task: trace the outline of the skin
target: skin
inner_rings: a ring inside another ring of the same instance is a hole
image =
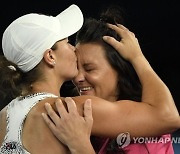
[[[118,75],[116,71],[112,68],[106,59],[105,54],[105,52],[102,46],[98,44],[94,43],[87,43],[85,44],[78,44],[76,47],[76,53],[78,60],[78,69],[79,71],[77,76],[75,77],[74,82],[80,92],[81,95],[88,95],[97,96],[106,100],[112,101],[116,101],[118,92],[117,89],[118,79]]]
[[[89,99],[87,99],[84,105],[84,116],[80,116],[78,112],[77,113],[77,108],[75,102],[71,99],[73,98],[66,98],[67,105],[68,109],[68,113],[62,104],[62,101],[59,99],[56,100],[56,107],[61,114],[61,118],[62,120],[59,126],[60,127],[62,132],[65,132],[56,138],[60,138],[60,140],[63,144],[67,145],[71,152],[71,153],[75,154],[84,153],[91,154],[95,154],[95,152],[91,144],[90,140],[90,136],[93,123],[92,113],[91,100]],[[45,107],[48,110],[52,106],[47,103],[46,102]],[[42,114],[43,118],[46,118],[46,114]],[[56,116],[56,120],[59,120],[59,116]],[[66,125],[68,127],[62,127]],[[81,128],[81,131],[79,131],[79,128]],[[70,144],[69,143],[68,145],[69,141],[71,141]],[[80,144],[81,146],[81,147],[79,146]]]
[[[107,127],[113,131],[111,133],[118,131],[114,128],[118,125],[117,121],[120,120],[122,125],[119,128],[119,132],[131,131],[131,136],[134,128],[135,128],[136,133],[139,133],[143,136],[148,136],[148,132],[153,136],[162,135],[162,132],[158,132],[157,129],[155,134],[152,134],[156,131],[153,129],[157,126],[165,126],[159,118],[162,117],[173,121],[173,117],[167,117],[167,114],[159,113],[162,111],[166,111],[171,108],[173,113],[177,111],[173,103],[171,102],[162,105],[161,100],[166,96],[170,96],[167,88],[164,84],[152,69],[148,62],[143,55],[140,48],[137,40],[132,32],[131,32],[121,25],[118,27],[111,25],[109,26],[121,34],[122,39],[120,43],[113,38],[109,37],[104,37],[105,41],[113,46],[123,57],[131,62],[137,73],[143,86],[143,95],[142,100],[144,102],[138,103],[131,101],[119,101],[108,106],[104,101],[103,110],[106,111],[106,114],[97,120],[96,113],[96,108],[93,108],[93,113],[94,121],[92,130],[92,134],[95,134],[101,136],[105,136],[112,137],[107,130],[106,134],[98,134],[94,133],[94,128],[97,129],[96,125],[99,125],[95,122],[99,122],[103,129],[100,131],[105,131]],[[79,62],[78,60],[79,75],[75,78],[75,82],[80,89],[85,87],[90,89],[83,90],[80,94],[93,95],[97,95],[105,98],[105,93],[103,88],[102,90],[100,84],[103,79],[97,72],[101,72],[106,80],[105,86],[109,84],[109,83],[106,77],[109,74],[104,73],[102,66],[106,68],[110,68],[107,61],[103,63],[99,56],[103,57],[104,55],[101,47],[94,43],[92,49],[88,48],[93,44],[83,44],[77,46],[77,50],[76,52]],[[68,131],[68,126],[64,125],[59,126],[60,122],[64,119],[59,118],[55,113],[50,106],[46,108],[49,115],[54,123],[46,116],[44,116],[44,119],[53,133],[60,141],[62,134],[62,128],[67,130],[63,135],[68,135],[72,133],[71,131]],[[101,63],[101,65],[98,65],[95,59],[91,57],[91,54],[95,56]],[[68,140],[66,137],[66,143],[73,144],[72,140]],[[112,73],[112,78],[117,79],[116,73]],[[148,122],[145,126],[142,122],[145,118]],[[98,48],[100,50],[100,54],[94,53]],[[118,120],[116,118],[118,110],[120,115]],[[114,111],[115,114],[112,114],[112,112],[108,112],[109,110]],[[76,130],[81,130],[81,128],[77,126]],[[146,127],[147,132],[141,129]],[[116,91],[114,97],[109,97],[116,99]],[[179,119],[179,113],[175,116]],[[112,123],[105,120],[110,119]],[[177,124],[179,125],[179,120],[176,120]],[[157,97],[159,90],[164,93],[159,93]],[[168,100],[172,100],[172,98],[168,97]],[[98,101],[94,104],[98,106]],[[129,129],[130,124],[133,129]],[[76,101],[76,97],[72,99]],[[61,108],[65,108],[62,104]],[[156,100],[155,102],[151,100]],[[130,49],[134,49],[133,51]],[[88,55],[87,57],[84,55]],[[156,119],[155,121],[152,119]],[[135,127],[132,126],[134,124]],[[158,104],[156,102],[157,100]],[[78,102],[77,105],[78,108]]]
[[[47,75],[43,75],[43,77],[33,84],[33,92],[35,93],[40,91],[44,91],[52,93],[58,96],[60,96],[59,91],[59,87],[61,87],[64,82],[76,76],[78,72],[77,67],[77,58],[74,51],[76,49],[72,45],[68,43],[68,39],[64,39],[64,40],[59,41],[56,43],[57,47],[57,49],[53,51],[54,50],[49,49],[45,51],[43,60],[42,60],[40,64],[42,69],[42,72],[47,72]],[[47,85],[43,84],[46,83]]]
[[[32,85],[32,89],[33,93],[41,92],[43,91],[52,93],[59,96],[59,89],[64,81],[71,79],[76,76],[78,71],[77,68],[77,60],[76,56],[74,52],[75,48],[70,44],[69,44],[67,39],[56,42],[57,48],[54,52],[50,49],[47,49],[44,54],[43,60],[40,62],[39,66],[43,72],[47,72],[41,78]],[[44,104],[48,101],[52,102],[56,99],[46,99],[41,101],[31,109],[28,115],[24,124],[23,132],[22,137],[23,135],[22,141],[24,146],[29,152],[34,154],[39,153],[63,153],[67,152],[67,148],[61,144],[59,146],[59,141],[54,137],[45,124],[42,119],[41,113],[45,111]],[[5,135],[6,129],[6,108],[0,112],[1,121],[0,129],[2,130],[0,136],[0,145],[1,145]],[[51,147],[49,143],[53,143]]]
[[[68,43],[68,39],[64,39],[66,40],[61,41],[56,45],[58,45],[57,49],[59,50],[55,51],[57,59],[57,61],[55,58],[56,64],[56,69],[54,71],[59,73],[60,74],[59,76],[63,77],[65,81],[66,80],[72,79],[72,77],[77,75],[78,72],[77,67],[77,58],[74,51],[75,51],[74,45],[73,47],[72,45]]]
[[[128,30],[121,26],[118,27],[112,26],[123,38],[120,43],[112,38],[107,37],[103,38],[116,49],[123,57],[131,62],[137,73],[143,86],[143,96],[142,103],[125,100],[114,103],[110,102],[94,96],[81,96],[73,98],[77,104],[77,108],[72,109],[74,113],[78,111],[80,116],[84,116],[84,103],[87,99],[91,99],[92,103],[92,109],[93,121],[92,134],[95,135],[115,138],[120,132],[128,131],[133,136],[155,136],[171,132],[180,127],[180,121],[178,113],[171,95],[168,89],[152,69],[142,53],[136,38]],[[58,117],[51,108],[46,106],[50,110],[46,111],[45,105],[48,101],[56,111],[55,98],[49,98],[39,102],[39,103],[32,108],[27,117],[24,125],[23,134],[23,146],[31,153],[36,154],[46,154],[69,153],[68,148],[59,141],[47,126],[46,122],[50,125],[52,124],[56,130],[61,130],[62,128],[58,121],[54,120]],[[61,51],[61,47],[54,52],[50,48],[45,52],[43,62],[39,65],[44,73],[42,79],[33,84],[33,91],[36,92],[44,91],[59,95],[59,88],[65,80],[73,77],[77,74],[66,71],[66,78],[61,75],[61,69],[64,69],[65,65],[57,68],[61,56],[57,54],[57,51]],[[48,122],[47,115],[43,116],[47,121],[43,120],[41,113],[48,113],[56,124]],[[59,102],[59,107],[61,111],[64,108],[63,103]],[[74,52],[66,41],[64,45],[69,47],[68,49]],[[73,116],[69,116],[68,120],[73,120]],[[59,120],[67,121],[66,117]],[[73,145],[76,140],[69,144]],[[147,125],[143,124],[148,121]],[[60,99],[64,102],[63,98]],[[57,63],[54,65],[54,61]],[[119,123],[116,121],[122,121]],[[58,72],[55,71],[56,68]],[[133,128],[136,127],[136,130]]]

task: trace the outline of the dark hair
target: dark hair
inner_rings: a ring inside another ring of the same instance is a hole
[[[124,21],[122,16],[121,15],[121,10],[117,7],[111,6],[104,12],[100,15],[100,20],[92,19],[94,18],[86,18],[83,26],[77,34],[76,39],[76,44],[79,43],[83,44],[84,43],[96,43],[101,44],[105,51],[105,54],[107,59],[109,63],[112,67],[118,74],[118,90],[119,94],[118,96],[118,100],[128,100],[141,101],[142,92],[142,88],[138,77],[132,65],[127,61],[111,46],[105,42],[103,41],[102,37],[107,35],[111,36],[120,41],[121,39],[118,34],[107,26],[107,23],[116,24],[123,24],[124,26]],[[109,153],[113,152],[114,153],[118,152],[119,153],[124,153],[123,149],[119,149],[117,143],[112,139],[107,148],[107,152]],[[92,142],[93,144],[93,139]]]
[[[0,96],[1,106],[3,106],[3,107],[9,103],[10,101],[11,100],[21,93],[22,90],[20,86],[17,86],[20,84],[21,76],[21,72],[19,70],[16,65],[7,60],[6,59],[5,57],[1,55],[0,58],[0,73],[1,71],[0,80]],[[12,68],[13,66],[16,70],[16,71]]]
[[[0,102],[1,102],[0,106],[0,110],[4,107],[13,99],[21,95],[23,96],[29,94],[31,91],[31,84],[39,78],[41,74],[40,71],[37,66],[33,69],[30,71],[26,73],[22,72],[17,66],[17,65],[7,60],[4,56],[0,55],[0,73],[1,71],[0,80]]]
[[[0,55],[0,70],[1,74],[0,79],[0,110],[5,106],[13,99],[19,96],[25,96],[31,93],[32,93],[32,85],[35,81],[40,80],[41,80],[45,77],[44,76],[39,66],[41,63],[41,62],[31,70],[27,72],[23,72],[23,71],[19,69],[17,65],[9,61],[2,55]],[[57,48],[57,44],[55,43],[51,48],[52,50],[56,50]],[[11,68],[13,67],[14,69]]]
[[[93,42],[101,44],[105,50],[105,54],[108,61],[114,70],[116,70],[118,74],[119,78],[118,84],[119,94],[118,100],[127,99],[129,100],[140,101],[141,99],[142,90],[140,82],[136,73],[134,69],[130,63],[124,59],[123,58],[113,47],[103,41],[102,37],[106,35],[111,36],[118,40],[120,40],[121,39],[115,31],[107,27],[107,23],[102,20],[98,20],[91,18],[87,18],[89,19],[86,19],[84,24],[83,26],[77,34],[76,39],[76,44],[79,43],[88,43]]]

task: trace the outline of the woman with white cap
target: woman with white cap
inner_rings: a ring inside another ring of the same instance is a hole
[[[0,129],[2,133],[0,135],[1,153],[44,153],[42,154],[65,153],[68,151],[66,146],[62,145],[46,125],[42,118],[41,113],[45,112],[44,105],[48,101],[54,108],[54,103],[57,97],[60,97],[59,90],[64,81],[70,80],[76,76],[78,72],[76,64],[76,57],[74,52],[74,47],[69,44],[67,38],[76,32],[81,28],[83,21],[83,17],[81,12],[78,7],[73,5],[56,17],[52,17],[35,14],[29,14],[19,18],[10,24],[4,33],[2,42],[4,55],[6,59],[1,59],[1,72],[4,73],[1,77],[1,91],[6,93],[10,90],[10,95],[15,97],[19,96],[11,101],[1,112],[1,122]],[[124,104],[120,101],[115,104],[96,97],[84,96],[73,98],[78,105],[78,109],[81,115],[83,115],[83,105],[85,101],[84,119],[81,116],[80,124],[84,123],[81,128],[85,131],[80,130],[78,138],[70,144],[67,145],[72,153],[93,153],[93,149],[90,145],[89,139],[92,122],[90,100],[85,100],[89,98],[93,100],[93,115],[94,123],[92,131],[93,135],[110,136],[116,137],[122,131],[121,127],[122,123],[117,122],[122,115],[128,115],[129,111]],[[158,94],[153,93],[154,98],[151,102],[147,101],[145,106],[138,103],[132,103],[132,107],[143,110],[142,116],[148,113],[148,119],[137,120],[141,125],[137,125],[136,121],[128,126],[127,130],[134,136],[141,136],[142,132],[130,128],[135,127],[140,130],[145,129],[144,133],[151,135],[155,135],[153,131],[149,132],[143,125],[146,121],[156,129],[163,134],[179,128],[179,124],[178,113],[172,104],[171,96],[163,83],[161,90],[165,98],[160,97]],[[169,104],[165,106],[174,110],[174,113],[164,110],[162,115],[166,114],[166,117],[160,115],[156,122],[162,123],[156,126],[151,120],[157,112],[156,108],[152,108],[148,103],[156,104],[158,99],[158,102]],[[70,116],[79,119],[79,116],[76,111],[75,105],[70,98],[66,98],[68,112]],[[57,109],[60,113],[61,118],[65,117],[63,115],[62,102],[57,102]],[[162,82],[154,75],[155,80],[154,85],[158,85]],[[4,89],[3,84],[9,86],[9,81],[11,83],[9,89]],[[123,48],[129,47],[127,43]],[[69,119],[64,119],[67,124]],[[105,123],[101,123],[104,117]],[[123,39],[128,41],[128,37]],[[88,149],[84,148],[87,144]],[[134,113],[132,118],[135,118]],[[127,116],[127,119],[131,117]],[[114,125],[112,130],[112,125]],[[82,151],[77,151],[77,149]]]
[[[58,15],[56,17],[33,13],[22,16],[15,20],[8,26],[3,35],[2,41],[2,45],[4,56],[0,58],[1,81],[0,86],[2,97],[4,97],[2,102],[6,103],[11,102],[0,112],[0,153],[4,154],[7,153],[16,153],[51,154],[64,153],[67,151],[67,147],[63,146],[50,131],[49,129],[43,121],[41,114],[44,109],[44,102],[49,101],[54,102],[55,98],[60,97],[59,91],[62,84],[66,81],[71,79],[76,76],[78,72],[77,67],[77,59],[74,52],[75,48],[70,44],[68,42],[68,37],[77,32],[81,27],[83,23],[83,14],[77,5],[72,5]],[[92,122],[91,118],[88,122],[89,135],[91,130]],[[90,148],[91,149],[89,138],[88,136],[82,140],[89,142]]]

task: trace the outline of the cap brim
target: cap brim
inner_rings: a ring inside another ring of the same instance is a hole
[[[63,36],[62,40],[63,39],[66,38],[74,34],[82,27],[84,19],[83,20],[83,15],[79,7],[78,6],[73,4],[73,5],[70,6],[58,15],[55,17],[59,19],[61,27],[61,36]]]

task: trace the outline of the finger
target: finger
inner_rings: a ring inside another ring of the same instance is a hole
[[[122,50],[121,49],[122,43],[118,41],[114,38],[109,36],[103,36],[103,40],[109,44],[118,51]]]
[[[117,24],[118,27],[125,30],[130,30],[128,28],[121,24]]]
[[[127,28],[120,24],[117,25],[119,26],[111,24],[107,24],[109,28],[113,29],[114,30],[121,36],[123,35],[123,33],[122,35],[123,31],[128,30]]]
[[[124,26],[120,24],[117,24],[118,27],[122,29],[126,30],[127,33],[126,34],[130,33],[128,34],[131,34],[134,38],[135,36],[135,34],[134,33]]]
[[[45,103],[45,108],[47,112],[47,113],[51,119],[55,124],[55,125],[59,122],[59,118],[60,118],[53,109],[49,103]]]
[[[42,113],[42,116],[45,122],[52,131],[56,129],[56,126],[55,125],[50,119],[47,115],[48,114]]]
[[[77,107],[74,101],[71,97],[67,97],[66,96],[65,101],[67,104],[69,114],[70,113],[74,113],[78,114],[77,109]]]
[[[91,99],[87,99],[85,102],[84,107],[84,117],[85,121],[92,123],[93,122],[92,109],[91,103]]]
[[[123,39],[123,38],[127,36],[128,34],[129,36],[129,31],[130,33],[129,29],[124,26],[120,24],[116,25],[108,24],[108,27],[112,29],[117,32],[117,33],[121,38],[121,42]]]
[[[66,109],[65,108],[65,107],[62,102],[61,99],[56,99],[55,104],[58,112],[61,118],[62,118],[66,117],[68,113]]]

